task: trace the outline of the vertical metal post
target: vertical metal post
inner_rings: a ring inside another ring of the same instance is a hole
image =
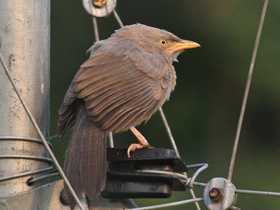
[[[8,67],[14,76],[14,81],[45,137],[49,139],[49,107],[50,83],[49,79],[50,69],[50,0],[27,0],[23,1],[13,0],[0,0],[0,35],[2,39],[2,46],[1,51]],[[27,180],[30,178],[32,173],[37,174],[50,168],[51,161],[48,157],[47,153],[26,113],[6,76],[2,66],[0,64],[0,171],[0,197],[27,191],[38,187],[39,183],[31,186],[27,185]],[[18,174],[23,174],[23,176],[17,177]]]

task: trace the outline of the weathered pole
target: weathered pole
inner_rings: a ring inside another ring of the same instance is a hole
[[[44,175],[52,169],[52,161],[48,156],[47,150],[45,148],[15,91],[4,70],[10,71],[14,83],[43,134],[48,141],[49,137],[49,124],[50,80],[50,0],[26,0],[22,1],[14,0],[0,0],[0,50],[1,54],[0,71],[0,182],[0,209],[4,210],[8,209],[19,210],[68,210],[71,208],[67,205],[63,205],[60,201],[60,195],[63,189],[63,184],[62,180],[54,182],[48,183]],[[116,202],[115,200],[101,198],[98,204],[90,204],[88,209],[122,209],[125,207],[136,207],[134,203],[129,199]]]
[[[45,137],[49,139],[49,124],[50,70],[50,0],[26,0],[22,1],[14,0],[0,0],[0,35],[2,39],[2,46],[1,50],[3,58],[7,65],[9,70],[13,75],[15,83]],[[0,66],[0,171],[0,197],[11,195],[17,193],[21,193],[38,187],[40,182],[33,185],[28,185],[27,180],[34,176],[51,169],[51,161],[33,126],[17,96],[1,64]]]

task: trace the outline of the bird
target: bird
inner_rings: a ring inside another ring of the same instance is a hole
[[[127,151],[128,157],[135,149],[152,148],[147,140],[135,127],[141,123],[148,121],[151,117],[169,98],[176,85],[176,74],[173,63],[181,52],[187,49],[201,47],[198,43],[188,40],[184,40],[165,30],[137,23],[125,26],[117,30],[107,39],[95,42],[88,51],[91,56],[81,65],[69,87],[65,95],[64,100],[59,110],[59,116],[57,124],[57,131],[59,136],[63,136],[69,129],[73,128],[72,136],[65,154],[64,171],[75,192],[80,199],[84,196],[97,203],[101,192],[105,188],[106,182],[107,165],[106,152],[106,139],[109,132],[117,133],[122,131],[131,130],[140,143],[130,145]],[[64,195],[69,202],[72,210],[75,206],[75,200],[66,186],[64,186]]]

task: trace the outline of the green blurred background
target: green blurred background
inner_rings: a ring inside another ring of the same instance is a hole
[[[178,0],[174,1],[166,0],[118,0],[117,5],[117,11],[125,25],[140,23],[168,30],[180,37],[198,42],[202,47],[198,49],[189,50],[179,56],[179,63],[174,64],[177,74],[177,86],[169,101],[163,107],[183,159],[188,164],[207,162],[210,167],[198,177],[198,181],[207,182],[214,177],[227,177],[232,148],[234,139],[255,38],[262,8],[264,1],[248,0],[218,0],[214,1],[196,0],[190,1]],[[280,0],[270,0],[256,63],[246,112],[243,125],[233,178],[233,182],[237,188],[274,191],[280,191],[280,129],[280,16]],[[56,128],[57,112],[67,89],[80,64],[89,57],[84,53],[94,42],[94,35],[91,17],[83,10],[82,1],[52,1],[51,50],[51,134],[55,136]],[[140,125],[139,129],[154,147],[171,148],[166,131],[157,112],[146,125]],[[239,195],[237,206],[247,210],[269,210],[280,209],[280,198],[248,195]],[[105,39],[119,27],[112,14],[107,18],[98,20],[101,39]],[[135,200],[140,206],[156,204],[190,198],[189,192],[174,193],[170,199],[141,199]],[[54,150],[61,163],[63,163],[64,153],[70,137],[70,133],[65,138],[53,140]],[[126,147],[137,139],[128,132],[115,135],[115,146],[120,147]],[[196,209],[192,203],[184,206],[173,207],[168,209]],[[198,197],[202,196],[202,189],[196,187],[195,191]],[[202,202],[202,208],[206,209]]]

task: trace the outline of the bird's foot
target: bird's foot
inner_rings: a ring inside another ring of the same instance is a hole
[[[127,151],[127,155],[130,159],[130,153],[136,150],[137,149],[141,149],[146,148],[151,149],[153,148],[148,142],[144,136],[133,126],[131,127],[130,128],[130,129],[134,135],[135,135],[139,142],[139,144],[131,144],[128,149]]]
[[[153,147],[149,144],[145,144],[145,145],[138,143],[140,144],[133,143],[135,144],[131,144],[128,148],[127,151],[127,155],[130,159],[130,153],[135,151],[137,149],[141,149],[145,148],[149,149],[153,149]]]

